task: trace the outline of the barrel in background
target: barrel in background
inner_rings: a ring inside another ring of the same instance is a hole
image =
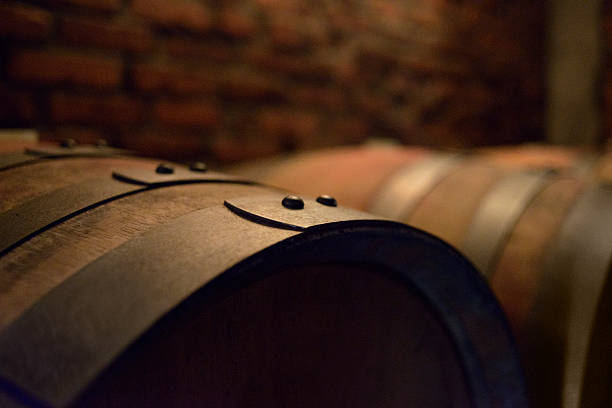
[[[461,150],[441,151],[417,146],[405,147],[382,145],[366,146],[360,147],[338,147],[270,158],[238,164],[227,168],[228,173],[246,176],[264,183],[300,193],[314,195],[324,191],[334,194],[345,206],[365,210],[370,210],[379,193],[389,182],[392,175],[397,175],[402,168],[409,172],[412,164],[423,163],[434,156],[452,157],[457,156],[476,158],[472,162],[478,169],[465,171],[470,173],[470,177],[488,177],[487,172],[505,172],[517,169],[554,169],[560,171],[575,171],[604,180],[612,180],[612,152],[599,153],[575,149],[537,145],[526,145],[465,151]]]

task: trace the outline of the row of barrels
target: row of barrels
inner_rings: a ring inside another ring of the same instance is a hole
[[[202,162],[185,166],[129,156],[126,152],[105,146],[83,146],[66,143],[62,146],[39,145],[0,156],[0,407],[93,407],[123,406],[306,407],[524,407],[527,403],[524,380],[510,327],[491,290],[475,268],[451,246],[421,230],[341,206],[333,198],[317,192],[312,197],[293,196],[242,177],[210,171]]]
[[[568,148],[527,145],[516,147],[487,149],[470,152],[443,152],[414,147],[356,147],[331,149],[236,166],[229,171],[236,174],[249,174],[262,182],[306,194],[325,190],[344,204],[417,227],[442,238],[463,252],[487,279],[507,315],[518,343],[533,407],[608,407],[612,399],[612,181],[612,153],[586,152]]]

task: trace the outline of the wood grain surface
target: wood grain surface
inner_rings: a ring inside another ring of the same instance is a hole
[[[521,329],[533,306],[533,300],[538,290],[538,286],[547,284],[540,279],[544,260],[567,214],[578,195],[584,187],[584,183],[580,180],[569,177],[561,177],[548,184],[535,198],[525,210],[515,226],[502,251],[494,272],[490,279],[491,286],[501,302],[519,341],[524,342],[530,339],[525,339]]]
[[[0,211],[6,211],[28,200],[48,192],[83,181],[106,177],[112,177],[112,169],[119,168],[141,167],[145,164],[156,164],[160,161],[135,158],[67,158],[59,160],[46,160],[33,164],[6,170],[2,172],[3,181],[0,185]]]
[[[382,186],[383,182],[395,171],[402,167],[426,158],[430,155],[430,150],[423,148],[400,149],[389,147],[375,147],[371,148],[337,148],[301,154],[285,158],[231,168],[227,172],[251,177],[256,180],[291,191],[314,196],[325,194],[333,195],[341,205],[358,209],[366,210],[370,200]]]
[[[222,204],[224,199],[250,194],[265,193],[265,188],[252,186],[217,184],[197,184],[177,186],[140,193],[117,200],[79,215],[33,238],[22,245],[18,251],[13,251],[0,258],[0,268],[4,273],[0,274],[0,309],[4,310],[0,317],[0,329],[4,327],[46,292],[98,257],[131,238],[163,222],[196,210]]]
[[[494,184],[498,180],[509,172],[508,171],[476,159],[470,159],[456,170],[442,180],[428,192],[414,211],[406,216],[402,221],[427,231],[445,240],[455,247],[459,247],[465,236],[466,231],[484,196]]]
[[[118,402],[132,406],[158,406],[183,407],[206,401],[217,407],[257,406],[326,407],[372,407],[437,406],[468,407],[471,401],[460,363],[443,327],[417,294],[398,285],[366,266],[308,265],[291,268],[235,293],[210,307],[191,307],[157,330],[164,331],[164,336],[148,336],[133,346],[131,351],[113,365],[78,402],[77,406],[108,406]]]

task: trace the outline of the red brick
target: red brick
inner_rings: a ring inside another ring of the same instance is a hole
[[[90,45],[113,49],[139,52],[150,50],[153,44],[152,35],[147,29],[131,25],[113,23],[103,20],[88,19],[84,17],[77,18],[68,18],[62,19],[59,29],[59,34],[62,39],[72,44],[83,45]]]
[[[304,80],[325,81],[330,79],[331,75],[331,71],[330,67],[322,63],[301,58],[297,58],[286,56],[280,56],[258,51],[259,52],[252,52],[248,57],[251,63],[258,65],[266,69],[278,72],[295,78]]]
[[[410,131],[397,135],[397,138],[407,144],[419,144],[427,146],[437,146],[460,147],[457,142],[460,138],[457,137],[457,131],[443,124],[426,124],[425,126],[415,127]],[[428,138],[420,138],[419,134],[426,134]]]
[[[255,24],[250,16],[236,12],[227,10],[220,13],[216,27],[218,31],[230,37],[241,39],[249,37],[253,35],[256,29]]]
[[[30,40],[38,40],[46,38],[51,31],[53,22],[53,16],[48,12],[35,7],[5,4],[1,4],[0,7],[0,37],[6,37]]]
[[[208,128],[218,123],[219,117],[216,107],[209,102],[173,101],[161,101],[155,104],[154,109],[155,115],[159,122],[165,125],[169,125],[200,128]]]
[[[270,36],[274,47],[281,50],[290,50],[294,51],[303,50],[317,45],[320,46],[325,45],[328,39],[328,26],[319,20],[301,18],[297,21],[294,16],[285,14],[280,14],[270,23]]]
[[[214,88],[214,79],[210,73],[194,70],[190,70],[177,66],[150,64],[138,64],[132,68],[130,74],[132,82],[138,90],[149,93],[197,94],[204,94],[211,93]]]
[[[415,75],[432,76],[432,77],[439,76],[468,77],[473,73],[473,69],[468,62],[457,57],[452,58],[444,58],[440,56],[433,56],[415,55],[402,58],[400,65],[402,68],[407,69]]]
[[[35,122],[38,118],[38,111],[34,95],[26,91],[11,89],[0,86],[0,123],[9,126],[20,124],[35,124]]]
[[[285,23],[277,23],[270,27],[270,34],[274,47],[281,49],[301,49],[305,48],[310,44],[307,38],[303,33],[299,32],[291,22],[287,22]]]
[[[86,86],[98,88],[112,88],[120,85],[122,78],[122,63],[119,58],[94,56],[79,54],[48,51],[35,51],[27,50],[14,55],[9,64],[8,69],[9,75],[17,80],[43,84],[55,84],[64,83],[69,85]]]
[[[355,143],[365,141],[369,135],[369,126],[367,122],[362,119],[356,117],[348,118],[344,118],[334,121],[328,132],[332,140],[332,144]]]
[[[388,101],[385,97],[385,95],[381,95],[373,92],[367,92],[361,88],[353,98],[353,101],[358,110],[364,114],[372,116],[382,115],[389,107]]]
[[[259,78],[249,73],[238,72],[219,81],[219,92],[221,96],[229,99],[233,102],[240,101],[252,101],[263,102],[280,101],[286,99],[282,87],[270,81],[272,80]]]
[[[309,5],[302,0],[255,0],[255,3],[262,8],[266,9],[270,9],[274,11],[278,11],[279,10],[297,12],[302,11],[306,11],[309,9]]]
[[[335,89],[311,86],[307,87],[295,88],[289,93],[291,100],[298,104],[316,106],[327,109],[327,108],[338,109],[342,108],[345,104],[346,98],[344,94],[340,91]]]
[[[444,29],[445,22],[443,12],[438,8],[434,6],[429,2],[424,2],[420,6],[408,11],[406,17],[411,21],[417,24],[422,28],[428,28],[437,30],[440,29]]]
[[[336,10],[329,13],[328,16],[331,25],[334,29],[339,31],[344,32],[348,35],[352,33],[368,32],[370,31],[368,27],[367,19],[362,16],[348,15],[345,10]]]
[[[350,87],[355,87],[354,83],[358,83],[359,79],[359,68],[355,62],[351,55],[347,55],[336,59],[333,64],[333,74],[334,80],[340,84],[346,85]]]
[[[480,5],[467,3],[461,4],[452,4],[448,3],[446,4],[438,5],[437,13],[441,13],[447,25],[448,21],[452,21],[460,33],[467,33],[471,32],[475,29],[482,33],[487,31],[480,31],[480,25],[496,18],[495,13],[485,13],[481,3]],[[510,21],[515,21],[514,19],[510,19]],[[524,6],[525,5],[519,5],[519,7]]]
[[[419,111],[413,106],[409,106],[405,107],[395,108],[391,107],[380,114],[371,118],[372,122],[380,129],[395,137],[402,137],[405,135],[414,133],[419,122]]]
[[[438,80],[436,81],[431,81],[425,84],[416,83],[414,88],[418,91],[417,96],[419,105],[426,108],[430,108],[434,109],[445,101],[456,95],[461,95],[461,86],[455,81],[445,80]]]
[[[372,21],[383,27],[394,26],[398,26],[406,25],[406,14],[405,12],[406,8],[402,2],[383,0],[368,0],[366,4],[365,11],[367,14],[376,17],[369,19]]]
[[[357,66],[362,77],[370,78],[378,82],[380,79],[385,77],[390,71],[396,67],[401,56],[393,50],[384,49],[383,47],[369,47],[360,50],[357,56]]]
[[[120,8],[122,4],[122,0],[39,0],[45,3],[55,6],[60,5],[67,5],[85,9],[89,9],[107,12],[116,11]]]
[[[233,58],[233,53],[231,49],[225,45],[206,43],[201,41],[175,36],[166,40],[166,49],[169,54],[176,57],[202,58],[211,59],[216,61],[225,62],[229,61]]]
[[[261,134],[270,139],[287,141],[301,147],[310,146],[318,133],[320,123],[319,118],[315,115],[310,113],[286,110],[267,110],[260,112],[257,121]]]
[[[206,7],[201,3],[193,0],[175,0],[171,1],[165,0],[134,0],[132,7],[135,13],[149,20],[158,25],[168,27],[178,27],[198,33],[207,31],[211,25],[211,19],[210,14]]]
[[[142,121],[144,116],[144,111],[142,102],[137,99],[123,95],[103,96],[91,96],[60,93],[51,96],[49,103],[49,112],[50,116],[54,122],[63,123],[77,123],[107,125],[110,126],[124,124],[134,124]]]
[[[228,135],[222,135],[222,137],[216,139],[211,146],[212,153],[217,161],[225,164],[247,160],[260,158],[277,154],[283,151],[281,143],[274,143],[270,141],[263,143],[259,140],[244,140],[233,138]]]
[[[202,156],[207,153],[208,139],[205,135],[200,132],[191,132],[178,129],[149,129],[125,132],[120,135],[120,143],[121,147],[138,152],[149,157],[155,157],[176,160],[202,159]]]

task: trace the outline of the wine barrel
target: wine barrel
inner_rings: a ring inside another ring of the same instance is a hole
[[[339,147],[263,159],[230,166],[225,171],[238,175],[247,175],[253,179],[267,184],[311,195],[326,191],[332,192],[347,206],[368,211],[380,211],[375,207],[381,191],[388,188],[390,177],[395,177],[404,170],[414,175],[409,186],[402,186],[401,191],[410,188],[415,194],[428,192],[436,182],[452,172],[465,166],[464,171],[472,177],[493,178],[487,173],[493,172],[501,176],[517,170],[530,169],[549,169],[576,174],[593,179],[612,180],[612,152],[601,154],[575,149],[528,144],[514,147],[488,148],[469,151],[438,151],[421,147],[402,147],[382,145],[355,147]],[[423,177],[416,177],[418,171],[425,173]],[[420,166],[426,167],[422,170],[416,170]],[[431,160],[439,165],[430,165]]]
[[[453,248],[423,231],[339,206],[332,197],[300,198],[232,176],[210,171],[201,163],[185,166],[126,156],[124,152],[103,146],[43,147],[0,158],[0,360],[0,406],[12,406],[272,406],[397,407],[401,406],[506,407],[525,406],[526,397],[518,358],[506,320],[491,291],[476,270]]]
[[[339,197],[357,197],[350,202],[356,207],[415,226],[438,236],[460,249],[479,269],[489,281],[509,318],[521,350],[533,406],[594,407],[607,406],[612,399],[612,363],[609,352],[602,352],[612,343],[610,307],[610,266],[612,258],[612,192],[605,186],[612,178],[611,153],[596,155],[569,149],[524,146],[515,148],[490,149],[474,152],[431,152],[415,155],[413,148],[348,148],[303,154],[267,167],[260,180],[307,194],[311,190],[310,179],[319,191],[326,191]],[[353,193],[367,171],[366,187],[358,197]],[[403,155],[408,158],[402,165],[394,161]],[[378,163],[386,163],[382,170],[378,172]],[[297,187],[290,180],[300,181]]]

